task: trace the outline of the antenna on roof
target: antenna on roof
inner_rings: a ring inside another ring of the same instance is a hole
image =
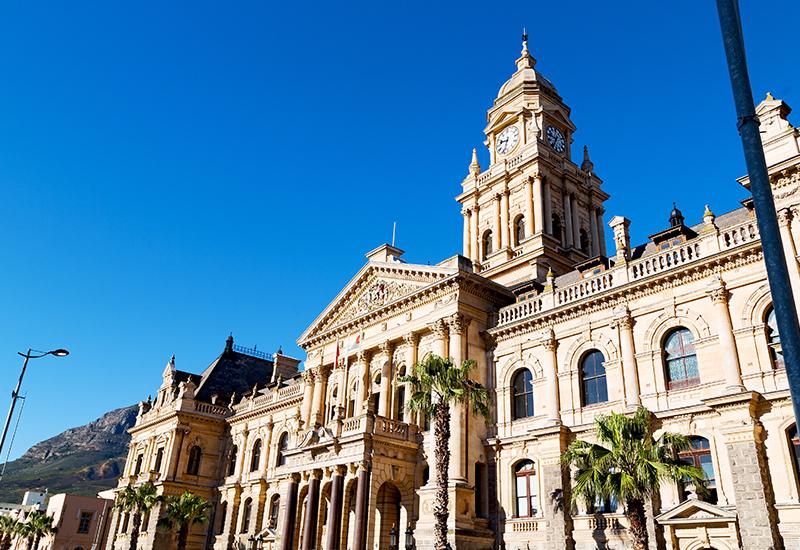
[[[393,224],[392,247],[396,246],[395,245],[396,224],[396,222],[395,221]]]

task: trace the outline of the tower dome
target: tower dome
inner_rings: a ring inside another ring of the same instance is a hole
[[[500,102],[506,96],[522,87],[529,86],[536,86],[545,88],[557,95],[555,86],[535,70],[536,60],[530,54],[527,43],[527,35],[523,35],[523,47],[520,58],[516,61],[517,71],[501,87],[498,93],[496,104]]]

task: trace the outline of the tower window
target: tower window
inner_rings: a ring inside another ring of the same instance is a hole
[[[560,244],[562,241],[562,233],[561,220],[558,214],[554,213],[551,215],[552,225],[552,235]]]
[[[590,251],[589,250],[589,240],[588,235],[585,229],[580,229],[580,245],[581,251],[588,255]]]
[[[582,377],[581,381],[583,393],[583,405],[591,405],[608,401],[606,374],[604,363],[604,356],[600,351],[594,350],[587,354],[583,359],[581,365],[581,373]]]
[[[485,260],[488,256],[492,254],[494,250],[493,247],[492,235],[491,231],[486,233],[483,239],[483,252],[484,250],[483,257]]]
[[[525,231],[525,220],[523,215],[517,218],[515,225],[515,232],[516,244],[519,245],[523,239],[524,240],[526,236]]]
[[[191,449],[189,455],[187,470],[187,475],[198,475],[201,456],[202,452],[200,447],[195,445]]]
[[[523,369],[515,375],[513,382],[514,393],[513,408],[513,415],[514,419],[530,417],[534,415],[534,409],[533,390],[531,385],[532,379],[532,375],[528,369]]]
[[[679,328],[670,332],[665,339],[664,349],[669,389],[677,389],[692,386],[700,383],[699,370],[692,333],[687,328]]]
[[[776,318],[774,308],[770,307],[767,313],[766,318],[768,344],[770,349],[770,354],[773,366],[776,369],[781,369],[785,368],[784,360],[782,352],[780,337]]]

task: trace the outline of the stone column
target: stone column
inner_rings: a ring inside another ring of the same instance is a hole
[[[357,384],[358,382],[356,405],[354,412],[354,416],[366,413],[367,383],[368,367],[369,363],[366,351],[360,350],[357,356],[358,372]]]
[[[447,340],[448,332],[446,322],[442,319],[440,319],[428,325],[429,330],[433,333],[434,339],[432,353],[444,358],[447,353]]]
[[[406,375],[410,375],[413,371],[413,367],[416,363],[417,359],[419,336],[413,333],[404,334],[405,349]],[[406,383],[405,387],[406,403],[411,397],[413,389],[411,383]],[[404,418],[407,423],[417,423],[417,419],[413,418],[408,414],[404,412]]]
[[[524,216],[525,222],[525,228],[526,238],[534,234],[535,221],[533,187],[533,182],[531,177],[525,179],[523,183],[525,212]]]
[[[796,245],[792,233],[791,228],[793,216],[789,208],[778,210],[777,215],[782,243],[791,285],[794,296],[800,296],[800,275],[798,272],[798,267]],[[800,317],[800,302],[796,302],[796,308]]]
[[[566,247],[568,248],[573,246],[573,223],[571,202],[572,200],[569,194],[565,192],[563,197],[565,233]]]
[[[341,536],[341,527],[343,500],[343,481],[342,466],[334,466],[331,485],[330,509],[325,550],[337,550],[340,548]]]
[[[451,417],[450,428],[451,432],[450,443],[451,456],[448,475],[450,480],[457,483],[465,483],[467,479],[466,464],[468,446],[466,445],[465,414],[464,407],[459,405],[451,405]],[[447,319],[450,337],[449,342],[449,355],[453,360],[453,365],[460,366],[464,360],[464,338],[467,326],[466,319],[460,313],[456,313]]]
[[[599,233],[597,221],[597,217],[595,214],[595,209],[590,206],[589,211],[590,226],[591,236],[591,255],[596,256],[600,254],[599,241]]]
[[[314,426],[318,426],[322,424],[322,420],[324,417],[325,395],[328,378],[331,372],[331,366],[321,365],[315,369],[315,375],[311,422]]]
[[[502,243],[501,230],[500,203],[500,194],[496,194],[493,202],[494,214],[493,247],[494,251],[501,249],[504,243]]]
[[[543,209],[542,209],[545,227],[548,234],[552,235],[553,233],[552,219],[550,186],[548,181],[542,176],[541,176],[543,183]]]
[[[297,514],[297,504],[298,490],[299,474],[292,474],[288,484],[286,500],[286,505],[284,513],[282,535],[278,544],[278,550],[293,550],[293,545],[294,533]]]
[[[479,244],[480,238],[478,229],[479,215],[479,208],[476,203],[472,210],[472,214],[470,218],[471,226],[471,250],[470,259],[474,262],[478,262],[480,259],[480,248]]]
[[[543,179],[541,174],[537,172],[533,177],[533,200],[534,204],[531,204],[531,208],[530,212],[534,219],[534,233],[540,233],[544,230],[545,224],[545,212],[543,207],[544,201]],[[536,211],[534,216],[533,208],[535,204]]]
[[[367,461],[358,462],[357,486],[355,512],[352,550],[366,550],[366,531],[368,519],[369,474]]]
[[[468,258],[472,258],[471,245],[472,241],[471,232],[471,213],[470,209],[466,208],[462,210],[462,214],[464,218],[463,245],[463,255]]]
[[[311,550],[316,548],[317,522],[319,511],[319,492],[320,470],[313,470],[310,474],[308,493],[306,503],[305,522],[303,534],[302,550]]]
[[[714,305],[718,336],[727,390],[735,392],[745,390],[741,380],[739,363],[728,306],[728,293],[725,282],[717,275],[710,282],[706,291]]]
[[[561,455],[567,446],[567,429],[562,426],[555,426],[547,433],[539,432],[540,450],[540,465],[541,484],[540,505],[543,509],[547,521],[545,550],[572,550],[574,546],[574,541],[572,537],[572,522],[569,510],[569,494],[570,488],[569,473],[561,465]]]
[[[611,324],[612,329],[619,328],[619,335],[622,357],[622,368],[624,385],[628,408],[636,409],[641,406],[638,376],[638,369],[635,357],[634,348],[634,342],[632,330],[633,322],[627,306],[620,306],[613,309],[614,318]]]
[[[304,385],[303,398],[303,402],[301,406],[301,415],[304,428],[308,428],[310,420],[312,406],[313,392],[314,388],[315,374],[313,370],[308,368],[303,371],[302,377]]]
[[[510,236],[509,211],[509,192],[506,188],[501,194],[501,216],[502,238],[502,247],[510,247],[512,243]]]
[[[596,212],[597,223],[598,227],[599,251],[601,255],[605,256],[607,255],[605,238],[604,233],[603,212],[602,208],[598,208]]]
[[[379,345],[382,364],[380,390],[381,396],[377,413],[380,417],[388,418],[390,415],[392,399],[391,391],[392,371],[392,344],[387,340]]]
[[[547,384],[547,403],[548,423],[554,425],[561,425],[560,414],[559,386],[556,368],[557,360],[556,350],[558,345],[553,329],[548,329],[542,335],[541,343],[545,350],[543,361],[543,369]]]
[[[580,228],[578,206],[578,202],[577,198],[573,196],[571,200],[572,220],[572,226],[574,234],[573,238],[574,247],[580,249],[581,245],[580,236]]]

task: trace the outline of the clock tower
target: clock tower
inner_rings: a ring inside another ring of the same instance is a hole
[[[576,265],[584,263],[603,265],[606,261],[603,215],[603,202],[610,197],[601,189],[602,181],[595,175],[585,147],[580,167],[571,160],[572,135],[576,129],[570,119],[570,108],[564,104],[554,85],[535,70],[536,61],[527,48],[527,35],[523,35],[523,50],[516,62],[517,70],[501,88],[492,108],[488,109],[485,146],[489,148],[491,165],[482,172],[474,150],[468,176],[462,181],[462,192],[458,197],[464,218],[464,255],[472,260],[476,272],[522,293],[532,290],[544,281],[549,270],[558,275],[574,270]]]

